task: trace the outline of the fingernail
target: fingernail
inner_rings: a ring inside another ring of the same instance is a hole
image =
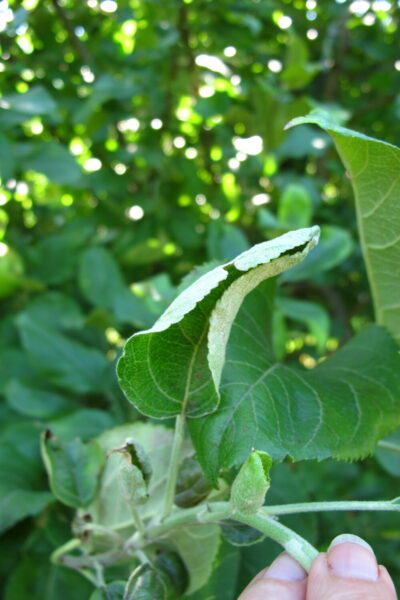
[[[286,581],[298,581],[303,580],[306,576],[306,572],[297,561],[287,554],[284,553],[278,556],[265,573],[264,577],[268,579],[271,578]]]
[[[340,577],[361,579],[374,581],[378,579],[378,565],[373,551],[370,545],[360,537],[350,534],[343,534],[336,537],[331,543],[327,553],[329,567],[334,574]]]

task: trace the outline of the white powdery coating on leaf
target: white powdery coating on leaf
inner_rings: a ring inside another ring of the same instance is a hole
[[[295,248],[311,242],[310,248],[317,244],[319,236],[319,227],[315,226],[287,233],[277,238],[261,243],[242,253],[235,259],[216,268],[202,276],[178,296],[156,322],[151,329],[134,334],[139,335],[163,331],[182,320],[184,316],[190,312],[215,288],[228,277],[228,267],[234,267],[240,271],[247,271],[277,258],[282,254]]]

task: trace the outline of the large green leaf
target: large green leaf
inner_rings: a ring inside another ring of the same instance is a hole
[[[277,460],[289,454],[294,460],[329,457],[357,459],[372,452],[377,441],[400,423],[400,358],[395,342],[383,327],[368,325],[355,338],[329,358],[310,371],[285,366],[275,361],[270,340],[271,325],[267,323],[265,308],[271,294],[266,281],[248,296],[233,326],[228,346],[227,358],[221,381],[221,401],[218,412],[190,422],[191,433],[199,459],[209,477],[215,479],[219,468],[241,464],[253,447],[267,452]]]
[[[34,321],[28,314],[21,313],[17,320],[22,339],[23,345],[27,352],[31,363],[42,376],[46,377],[47,381],[63,388],[80,393],[86,393],[94,391],[104,391],[109,384],[110,364],[105,357],[98,350],[91,348],[71,339],[52,328],[47,328],[43,323]]]
[[[400,195],[400,148],[337,125],[323,116],[312,114],[294,119],[289,123],[288,127],[305,123],[316,124],[329,133],[332,137],[351,178],[355,194],[359,232],[376,314],[377,323],[386,325],[399,342],[400,340],[400,303],[399,299],[400,279],[400,213],[399,209]]]
[[[101,470],[105,460],[105,456],[100,446],[95,442],[85,445],[77,438],[64,444],[47,430],[43,435],[41,447],[43,460],[49,477],[50,487],[55,496],[66,505],[77,508],[87,506],[93,499],[97,490]]]
[[[144,414],[160,418],[171,417],[185,411],[188,416],[199,417],[216,409],[219,400],[218,387],[225,354],[225,348],[231,325],[245,296],[263,280],[276,275],[300,262],[317,243],[319,231],[317,227],[291,232],[273,240],[256,245],[230,262],[216,268],[202,276],[180,294],[150,330],[136,334],[129,339],[118,365],[118,373],[121,386],[128,398]]]
[[[32,116],[54,114],[57,108],[57,104],[52,97],[44,87],[40,85],[36,85],[23,94],[17,93],[3,96],[0,103],[0,107],[5,110],[15,111],[24,115],[27,117]]]
[[[131,324],[139,328],[151,325],[154,321],[154,315],[147,307],[143,299],[136,296],[125,283],[117,263],[110,252],[104,247],[92,247],[85,251],[80,259],[79,282],[82,292],[89,302],[97,306],[110,310],[119,321]]]
[[[50,180],[55,183],[62,185],[75,185],[81,181],[82,173],[78,164],[68,149],[59,143],[55,142],[39,142],[28,144],[21,149],[20,156],[20,162],[23,169],[37,171],[44,174]]]
[[[2,434],[0,440],[0,532],[2,532],[27,516],[38,514],[53,498],[52,494],[45,490],[42,467],[39,452],[38,433],[34,426],[30,424],[23,423],[7,428]]]

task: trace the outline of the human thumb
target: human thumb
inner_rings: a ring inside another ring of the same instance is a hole
[[[307,591],[307,600],[367,600],[398,600],[392,580],[384,567],[378,566],[373,550],[362,538],[349,534],[343,534],[334,539],[327,552],[319,555],[315,560],[309,573]]]

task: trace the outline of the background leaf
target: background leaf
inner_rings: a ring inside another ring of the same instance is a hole
[[[55,496],[66,505],[77,508],[87,506],[93,499],[98,487],[100,473],[105,461],[105,456],[100,446],[93,442],[85,446],[78,438],[63,444],[48,431],[42,435],[42,454],[48,475],[51,489]]]
[[[305,123],[314,123],[331,134],[339,153],[350,175],[354,189],[360,237],[375,309],[377,322],[388,327],[397,340],[400,340],[400,307],[399,300],[400,274],[397,268],[400,262],[400,220],[398,206],[400,195],[400,180],[399,176],[400,160],[400,149],[395,146],[339,126],[322,115],[312,114],[305,117],[300,117],[289,123],[290,127]]]

